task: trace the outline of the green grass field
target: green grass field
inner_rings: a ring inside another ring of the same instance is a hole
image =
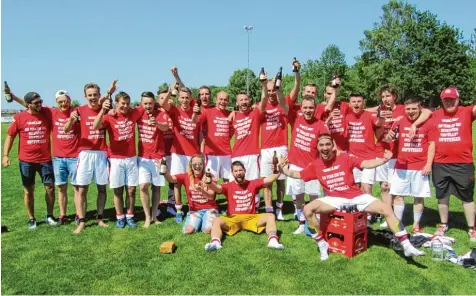
[[[169,219],[160,225],[144,229],[140,220],[138,229],[114,229],[114,221],[109,221],[109,228],[105,229],[96,226],[94,220],[88,221],[86,231],[79,235],[72,235],[75,223],[55,228],[42,223],[33,231],[26,229],[27,217],[23,202],[23,190],[19,173],[17,157],[17,142],[11,154],[12,166],[2,169],[2,180],[1,193],[2,225],[7,225],[10,231],[1,235],[2,241],[1,294],[8,294],[475,294],[475,272],[447,262],[433,262],[427,249],[427,256],[410,260],[406,260],[389,248],[370,243],[368,251],[352,259],[340,255],[332,254],[327,262],[320,262],[315,242],[303,235],[297,236],[292,235],[298,224],[293,219],[290,197],[286,197],[287,221],[278,222],[282,243],[287,247],[283,252],[267,249],[267,236],[243,232],[223,240],[223,249],[213,253],[205,253],[204,246],[211,237],[201,233],[188,236],[181,234],[182,226]],[[456,253],[463,253],[476,245],[469,242],[461,202],[452,198],[449,236],[457,238]],[[429,199],[422,220],[423,231],[432,233],[439,218],[435,199]],[[45,212],[44,192],[40,181],[37,177],[35,212],[38,220],[44,219]],[[159,245],[166,240],[174,240],[178,247],[176,254],[164,255],[159,253]],[[96,205],[96,186],[91,186],[88,199],[89,219],[93,216]],[[404,222],[410,232],[412,219],[411,205],[412,199],[408,199]],[[112,191],[108,190],[107,217],[114,217]],[[68,214],[75,213],[71,187]],[[138,192],[136,206],[139,217],[143,216]],[[2,148],[7,126],[2,124]],[[55,217],[60,213],[56,205]],[[378,185],[373,192],[378,195]]]

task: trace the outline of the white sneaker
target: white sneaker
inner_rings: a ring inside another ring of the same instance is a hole
[[[380,224],[380,229],[388,229],[388,225],[386,221],[385,222]]]
[[[403,245],[404,253],[404,255],[407,257],[420,256],[424,256],[425,254],[426,253],[417,249],[410,243]]]
[[[268,246],[268,248],[271,248],[279,250],[284,250],[284,245],[280,244],[277,240],[273,239],[274,240],[269,241]]]
[[[46,220],[46,224],[50,225],[51,226],[57,226],[59,225],[57,221],[55,221],[55,219],[51,217],[47,217]]]
[[[294,233],[293,231],[293,234],[298,235],[304,232],[305,230],[305,226],[304,224],[300,224],[298,228]]]
[[[214,251],[218,250],[222,248],[221,244],[214,242],[212,243],[207,243],[205,246],[205,250],[208,251]]]
[[[328,258],[329,257],[328,252],[329,245],[328,244],[326,241],[322,240],[323,241],[318,242],[318,248],[320,253],[320,257],[321,261],[326,261]]]
[[[276,220],[278,220],[283,221],[284,219],[283,215],[282,214],[282,210],[280,209],[276,209]]]

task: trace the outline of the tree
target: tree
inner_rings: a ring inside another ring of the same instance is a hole
[[[231,99],[231,96],[236,96],[240,92],[247,92],[246,82],[247,76],[247,70],[249,74],[249,95],[251,99],[255,102],[260,99],[261,89],[260,85],[259,80],[255,75],[253,71],[249,69],[240,69],[234,71],[233,75],[230,77],[229,82],[227,87]]]
[[[73,107],[79,107],[80,106],[80,102],[77,100],[72,100],[71,105]]]
[[[471,94],[469,59],[467,53],[467,46],[462,40],[462,35],[460,31],[444,23],[440,23],[436,16],[427,11],[423,12],[418,11],[414,6],[393,0],[383,6],[383,15],[379,22],[375,24],[373,29],[364,31],[365,38],[359,42],[362,54],[355,66],[354,72],[358,74],[359,82],[353,84],[363,88],[364,96],[377,101],[376,92],[383,84],[390,84],[398,86],[400,90],[400,97],[404,98],[410,95],[419,95],[427,102],[438,102],[440,92],[444,87],[457,86],[463,98]]]

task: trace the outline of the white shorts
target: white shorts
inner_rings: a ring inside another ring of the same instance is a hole
[[[110,189],[119,188],[126,185],[129,186],[138,186],[139,182],[139,178],[137,162],[137,158],[136,156],[127,158],[118,159],[120,158],[110,158]]]
[[[250,180],[254,180],[259,178],[259,155],[255,154],[256,155],[248,155],[237,157],[232,158],[232,162],[237,161],[241,161],[245,167],[246,172],[245,179]],[[234,179],[232,174],[230,174],[230,181],[233,181]]]
[[[151,184],[155,186],[165,186],[165,179],[163,175],[160,175],[160,168],[156,166],[156,160],[138,157],[137,161],[138,165],[139,184]]]
[[[321,186],[318,180],[313,180],[306,182],[300,179],[295,179],[288,177],[286,187],[286,195],[296,195],[305,193],[309,195],[317,196],[321,196]],[[302,171],[302,168],[296,166],[292,164],[289,165],[289,170]]]
[[[426,198],[431,196],[430,184],[430,180],[429,176],[423,176],[421,171],[413,170],[407,170],[395,169],[395,170],[391,177],[391,183],[390,194],[392,195],[404,197],[408,196]]]
[[[380,182],[385,182],[390,183],[390,177],[393,173],[395,167],[396,159],[390,159],[389,161],[382,165],[376,168],[375,169],[375,181]]]
[[[337,210],[341,210],[342,205],[357,205],[358,210],[360,211],[364,211],[369,205],[375,201],[377,201],[377,199],[369,194],[362,194],[352,199],[326,196],[319,199],[319,201],[321,201],[331,206],[336,208]]]
[[[353,171],[354,179],[355,183],[361,183],[373,185],[375,181],[375,168],[373,169],[363,169],[362,171],[357,168],[354,168]]]
[[[191,156],[182,155],[173,153],[171,155],[171,160],[170,173],[171,175],[175,175],[179,174],[186,173]]]
[[[211,172],[216,178],[229,179],[229,177],[231,173],[231,156],[229,155],[207,155],[206,158],[206,168],[210,168]]]
[[[79,153],[78,158],[76,177],[76,185],[85,186],[90,184],[92,180],[98,185],[107,185],[109,182],[109,175],[107,154],[106,151],[88,150],[84,150]]]
[[[278,159],[282,156],[287,156],[288,154],[288,150],[287,146],[281,146],[279,147],[269,148],[265,149],[261,149],[260,162],[260,177],[264,177],[271,176],[273,173],[272,161],[274,153],[274,151],[276,151]],[[285,175],[281,174],[278,180],[283,180],[285,179]]]

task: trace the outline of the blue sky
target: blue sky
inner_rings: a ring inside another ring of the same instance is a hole
[[[87,82],[97,82],[104,90],[114,78],[119,79],[120,90],[128,92],[134,100],[139,99],[140,93],[146,90],[156,91],[158,85],[163,82],[172,83],[170,67],[176,64],[185,83],[190,86],[211,85],[226,85],[234,70],[247,67],[247,35],[243,25],[253,25],[255,30],[251,34],[250,67],[257,73],[262,65],[272,74],[282,65],[289,74],[289,65],[294,55],[302,61],[318,58],[325,46],[336,43],[345,54],[347,62],[351,65],[360,53],[359,42],[363,37],[363,30],[372,28],[382,14],[381,6],[388,2],[383,0],[299,1],[224,1],[212,0],[208,1],[98,0],[67,1],[63,0],[2,0],[1,60],[2,80],[7,80],[13,91],[20,96],[31,90],[39,92],[48,105],[54,105],[54,93],[60,89],[67,89],[74,99],[84,103],[82,88]],[[473,14],[476,10],[476,1],[470,0],[432,0],[409,1],[421,10],[430,10],[441,20],[461,29],[468,39],[476,24]],[[2,98],[2,109],[6,107]]]

